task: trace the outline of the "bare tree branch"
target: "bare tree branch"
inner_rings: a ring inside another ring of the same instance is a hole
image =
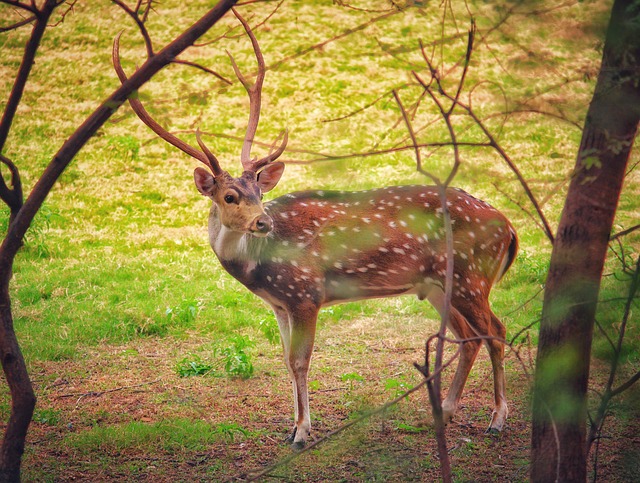
[[[483,132],[489,141],[489,143],[494,150],[500,154],[500,155],[514,173],[522,186],[535,209],[543,224],[545,234],[549,240],[553,243],[554,237],[553,233],[544,213],[524,177],[518,168],[494,137],[488,129],[471,108],[463,103],[459,102],[456,104],[466,111]]]
[[[0,33],[9,32],[7,31],[15,30],[36,20],[36,16],[32,16],[24,19],[8,26],[4,27],[0,27]]]
[[[11,174],[11,182],[12,188],[8,187],[2,175],[2,171],[0,168],[0,199],[5,202],[10,209],[10,223],[11,223],[23,205],[23,195],[21,179],[18,168],[11,160],[0,154],[0,162],[8,167]]]
[[[137,4],[135,10],[130,9],[123,1],[119,0],[112,0],[112,2],[121,8],[136,24],[140,33],[144,40],[145,45],[147,52],[148,59],[154,55],[154,51],[152,41],[144,23],[148,9],[145,10],[145,16],[142,20],[138,14],[141,3],[139,0]]]
[[[184,65],[196,68],[210,74],[214,76],[223,82],[228,85],[233,85],[232,81],[231,81],[220,74],[219,73],[199,64],[191,61],[176,59],[171,63]]]
[[[628,389],[640,379],[640,371],[637,372],[618,387],[614,388],[614,385],[622,352],[623,344],[626,330],[631,312],[632,304],[637,292],[640,288],[640,256],[636,259],[635,270],[631,279],[623,317],[618,332],[617,344],[613,348],[613,355],[607,383],[594,419],[591,421],[587,443],[587,452],[602,430],[606,415],[607,410],[612,399]]]
[[[185,32],[147,61],[122,85],[114,91],[104,103],[91,114],[72,136],[68,139],[57,153],[40,178],[17,216],[0,248],[0,265],[13,259],[20,245],[23,236],[53,185],[64,170],[84,144],[111,115],[125,102],[127,98],[148,80],[200,37],[213,25],[235,4],[235,0],[222,0],[211,9]],[[47,4],[56,2],[52,0],[47,0]],[[2,278],[8,276],[3,273]]]
[[[633,226],[615,234],[610,236],[610,241],[612,241],[627,235],[631,233],[640,229],[640,224],[638,224]]]
[[[23,2],[16,0],[1,0],[0,4],[3,3],[13,7],[22,9],[27,11],[37,16],[39,12],[37,8],[33,3],[27,4]]]
[[[55,0],[46,0],[41,10],[36,12],[36,22],[34,26],[30,37],[26,45],[24,55],[17,74],[8,100],[0,122],[0,154],[2,152],[18,106],[20,102],[32,67],[34,63],[36,53],[50,17],[53,11],[60,3]],[[27,10],[32,11],[30,6]]]

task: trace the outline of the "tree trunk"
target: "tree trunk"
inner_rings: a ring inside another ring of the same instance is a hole
[[[586,447],[587,393],[593,328],[601,278],[610,235],[627,164],[634,141],[640,116],[640,7],[635,0],[615,0],[605,42],[603,59],[595,91],[588,112],[575,168],[555,240],[546,285],[537,356],[533,401],[532,451],[531,480],[535,482],[572,481],[586,482],[587,458]]]
[[[13,327],[8,287],[3,287],[0,291],[0,356],[6,380],[10,389],[12,402],[10,418],[6,428],[0,451],[0,482],[13,482],[20,481],[20,470],[21,458],[24,451],[26,434],[34,411],[36,400],[26,367]]]

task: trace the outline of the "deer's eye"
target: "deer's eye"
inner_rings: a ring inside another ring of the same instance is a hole
[[[228,204],[234,203],[235,201],[235,197],[232,195],[230,194],[228,194],[224,196],[224,201]]]

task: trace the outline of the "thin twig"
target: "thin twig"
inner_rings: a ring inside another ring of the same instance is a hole
[[[210,69],[195,62],[180,59],[176,59],[171,63],[185,65],[199,69],[214,76],[220,80],[228,85],[234,84],[228,79],[217,72]]]
[[[140,33],[144,40],[145,45],[147,52],[147,57],[150,58],[154,55],[154,51],[152,41],[144,23],[144,19],[141,19],[138,14],[139,8],[139,4],[137,5],[135,11],[129,8],[125,3],[120,0],[113,0],[111,1],[121,8],[136,24]],[[145,17],[146,20],[146,14]]]
[[[39,13],[37,7],[32,4],[27,4],[23,2],[21,2],[17,0],[2,0],[1,4],[2,3],[12,6],[16,8],[20,8],[25,10],[37,16]]]
[[[21,179],[18,168],[11,160],[0,154],[0,162],[8,167],[11,174],[11,182],[12,188],[8,187],[2,175],[2,169],[0,169],[0,199],[5,202],[10,209],[12,217],[10,222],[23,205],[23,195]]]
[[[612,241],[627,235],[635,231],[640,229],[640,224],[638,224],[633,226],[615,234],[610,237],[610,241]]]

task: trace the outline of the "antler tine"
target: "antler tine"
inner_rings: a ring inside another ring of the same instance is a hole
[[[218,161],[214,156],[199,139],[199,132],[197,135],[198,141],[203,151],[198,150],[165,129],[151,117],[138,98],[131,96],[128,100],[133,110],[144,124],[153,130],[158,136],[190,156],[198,160],[210,168],[215,177],[223,173]],[[115,37],[112,53],[112,59],[115,70],[122,84],[128,79],[120,63],[119,50],[119,43],[122,32]]]
[[[198,128],[196,131],[196,139],[202,151],[208,160],[208,164],[211,168],[215,176],[222,174],[222,169],[220,168],[218,160],[201,139],[201,132]]]
[[[235,9],[231,9],[235,15],[242,24],[251,41],[256,59],[258,64],[258,71],[255,82],[252,84],[242,75],[235,61],[229,52],[227,52],[230,58],[234,72],[247,91],[250,101],[250,115],[241,154],[241,163],[246,171],[256,171],[255,159],[251,160],[251,151],[252,145],[257,129],[259,121],[261,106],[261,92],[266,70],[264,59],[260,48],[258,42],[249,25],[241,15]]]
[[[282,155],[286,148],[288,141],[288,130],[286,129],[280,132],[280,133],[272,145],[270,153],[265,157],[259,160],[254,162],[254,169],[256,170],[270,163],[275,160]],[[282,141],[278,147],[278,148],[274,150],[275,145],[277,144],[280,139],[282,139]]]

